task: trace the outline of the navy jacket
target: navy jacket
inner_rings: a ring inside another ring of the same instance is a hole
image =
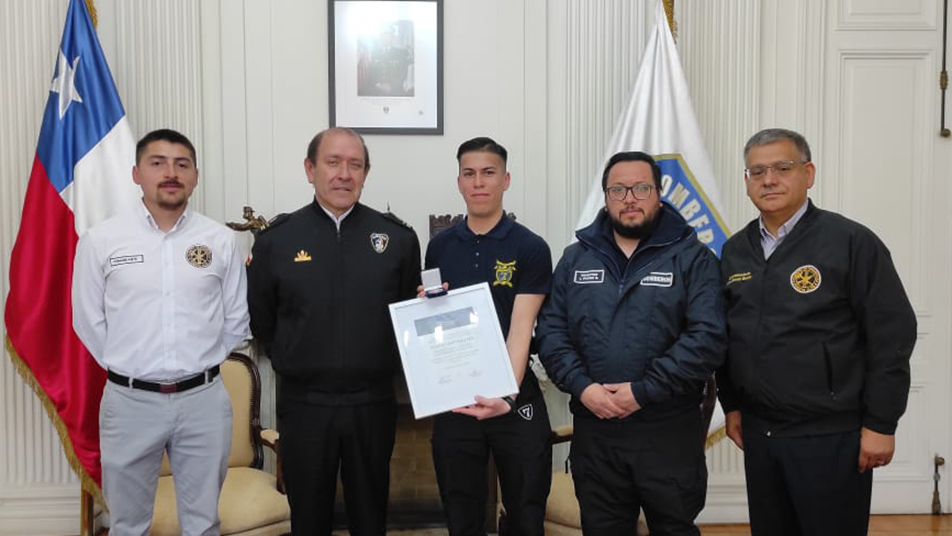
[[[717,376],[719,397],[725,411],[742,410],[745,426],[753,415],[759,428],[774,435],[796,436],[850,431],[864,426],[880,433],[892,434],[905,410],[910,386],[910,357],[917,338],[917,319],[885,245],[867,228],[840,215],[819,209],[811,203],[805,214],[768,260],[764,259],[758,219],[732,237],[723,248],[722,275],[730,325],[728,358]]]
[[[540,357],[549,375],[562,390],[572,394],[571,409],[578,416],[592,416],[580,401],[581,392],[592,383],[631,382],[633,392],[642,409],[628,419],[658,419],[698,407],[705,382],[722,362],[726,346],[726,328],[717,257],[698,240],[695,232],[674,208],[663,202],[658,226],[627,261],[617,248],[606,212],[601,211],[592,225],[577,232],[578,242],[567,247],[554,273],[552,291],[540,314],[536,331],[540,341]]]
[[[320,405],[352,405],[393,398],[393,376],[399,372],[399,357],[388,308],[389,303],[415,297],[420,280],[420,248],[415,232],[394,217],[358,203],[342,222],[340,230],[315,200],[289,215],[279,216],[255,241],[252,258],[248,266],[248,298],[252,332],[264,349],[282,380],[278,396]]]

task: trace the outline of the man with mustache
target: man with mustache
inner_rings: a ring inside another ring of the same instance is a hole
[[[108,371],[99,416],[103,490],[110,516],[110,535],[147,535],[151,524],[155,494],[163,453],[167,450],[175,482],[178,515],[183,534],[219,534],[218,501],[226,473],[232,433],[232,407],[223,383],[218,379],[220,362],[249,334],[243,257],[233,231],[188,208],[188,201],[198,181],[194,146],[183,134],[170,130],[155,130],[138,141],[132,176],[143,192],[142,202],[132,211],[107,220],[86,232],[77,245],[72,286],[73,322],[76,333],[100,365]]]
[[[727,338],[716,256],[698,240],[696,233],[673,207],[661,200],[661,170],[651,156],[642,152],[623,152],[610,157],[602,177],[605,205],[591,225],[576,232],[578,242],[567,247],[554,273],[552,291],[539,316],[540,357],[548,373],[562,390],[570,393],[575,426],[570,458],[584,534],[627,535],[634,534],[639,510],[643,508],[651,535],[699,535],[693,521],[705,503],[707,476],[702,440],[704,432],[699,408],[705,383],[722,361]]]
[[[766,129],[752,136],[744,148],[746,193],[761,214],[724,244],[721,271],[728,306],[729,346],[726,362],[717,375],[719,397],[726,414],[728,435],[744,453],[751,528],[753,536],[859,536],[868,532],[873,469],[890,463],[895,447],[894,432],[906,406],[910,383],[909,359],[917,337],[916,317],[885,245],[868,228],[832,212],[819,209],[806,197],[817,172],[804,136],[786,129]]]
[[[317,133],[308,146],[304,169],[315,193],[312,202],[290,214],[282,215],[257,236],[248,270],[251,330],[278,373],[277,410],[284,478],[291,510],[292,534],[310,536],[331,535],[336,485],[340,473],[351,535],[385,535],[391,456],[395,438],[397,411],[393,379],[399,368],[399,358],[387,304],[414,297],[420,281],[420,247],[415,231],[391,214],[382,214],[358,202],[370,167],[369,153],[362,137],[350,129],[333,128]]]

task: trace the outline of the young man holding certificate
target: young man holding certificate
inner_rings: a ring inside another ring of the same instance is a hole
[[[501,398],[476,397],[473,404],[435,417],[432,444],[435,468],[450,536],[485,534],[486,471],[490,450],[496,465],[511,534],[521,536],[542,536],[545,506],[551,479],[550,423],[538,382],[528,365],[530,343],[536,316],[550,288],[551,270],[550,250],[543,239],[505,215],[502,205],[503,195],[510,185],[510,176],[506,169],[507,151],[491,138],[481,137],[464,142],[456,153],[459,166],[458,188],[467,206],[467,218],[434,237],[427,248],[425,264],[427,269],[439,268],[443,279],[451,289],[484,282],[489,284],[519,390],[515,395]]]

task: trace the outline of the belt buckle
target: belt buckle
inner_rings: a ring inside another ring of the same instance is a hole
[[[171,384],[159,384],[159,392],[163,394],[169,394],[178,392],[177,384],[173,383]]]

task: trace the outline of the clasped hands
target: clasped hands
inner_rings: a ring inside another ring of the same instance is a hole
[[[600,419],[619,418],[625,418],[642,408],[635,398],[629,382],[624,383],[606,384],[594,383],[585,388],[581,395],[581,403]]]

